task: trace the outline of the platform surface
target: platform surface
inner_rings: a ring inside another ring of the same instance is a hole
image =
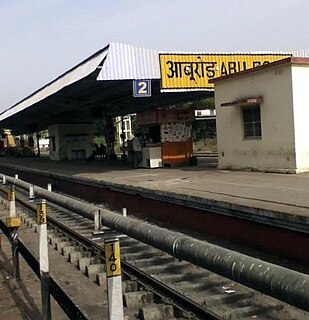
[[[46,159],[30,158],[10,158],[0,157],[0,164],[10,165],[29,168],[74,177],[107,182],[159,191],[192,197],[193,196],[240,205],[283,213],[304,218],[309,221],[309,173],[295,174],[282,174],[255,172],[216,170],[216,158],[200,158],[198,167],[161,168],[153,169],[135,169],[130,165],[117,162],[109,164],[104,161],[96,160],[92,162],[80,161],[51,161]]]

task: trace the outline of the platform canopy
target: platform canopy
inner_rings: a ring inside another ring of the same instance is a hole
[[[158,51],[139,48],[128,45],[116,43],[111,43],[104,48],[100,50],[79,64],[5,111],[0,114],[0,126],[13,130],[14,135],[34,132],[46,129],[48,126],[59,123],[89,122],[100,119],[105,115],[117,116],[160,108],[189,101],[208,97],[213,95],[213,91],[180,92],[160,93],[160,74],[159,55]],[[133,80],[151,79],[151,96],[142,98],[133,96]]]

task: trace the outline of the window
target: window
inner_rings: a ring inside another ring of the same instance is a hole
[[[245,139],[256,138],[260,138],[262,137],[261,130],[261,124],[260,109],[260,105],[256,105],[248,107],[243,107],[243,112],[244,132],[244,137]]]

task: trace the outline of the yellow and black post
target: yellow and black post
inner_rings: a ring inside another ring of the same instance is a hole
[[[8,197],[9,215],[9,216],[13,218],[16,217],[16,212],[15,195],[15,185],[11,184],[9,187],[7,195]]]
[[[9,216],[6,220],[6,225],[10,232],[10,240],[12,248],[13,271],[14,277],[16,279],[20,279],[20,268],[19,264],[18,243],[18,230],[21,225],[21,222],[20,217],[17,216],[15,200],[15,187],[12,183],[8,190],[9,215]]]
[[[39,248],[39,256],[40,270],[41,288],[42,308],[43,320],[50,320],[51,318],[50,288],[49,285],[50,285],[49,266],[48,248],[47,235],[47,221],[46,204],[46,200],[42,199],[37,202],[37,222],[38,226]]]
[[[107,284],[108,304],[109,316],[109,320],[123,320],[124,315],[123,310],[122,285],[121,269],[120,252],[120,246],[118,238],[114,238],[110,239],[105,239],[105,258],[106,268]]]

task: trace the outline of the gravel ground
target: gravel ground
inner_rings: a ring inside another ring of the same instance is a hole
[[[40,318],[41,306],[40,282],[34,273],[21,256],[20,258],[21,280],[17,282],[12,276],[12,264],[10,260],[11,256],[11,248],[10,244],[5,236],[1,234],[2,245],[0,251],[0,319],[10,320],[25,319],[31,319],[36,320]],[[106,288],[98,286],[85,276],[74,266],[67,262],[66,258],[62,256],[49,245],[49,254],[51,275],[58,283],[61,287],[90,319],[108,319]],[[37,235],[34,231],[23,225],[20,229],[19,236],[30,250],[37,255],[38,250]],[[52,316],[53,320],[59,320],[68,319],[56,302],[52,299]],[[8,211],[1,206],[0,211],[0,218],[3,219],[8,216]]]

